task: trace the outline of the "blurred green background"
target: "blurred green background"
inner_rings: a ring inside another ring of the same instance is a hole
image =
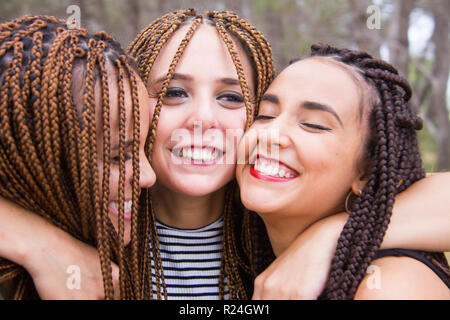
[[[81,27],[94,31],[102,29],[111,34],[126,47],[140,30],[146,26],[154,19],[167,12],[183,8],[196,8],[200,11],[230,9],[247,19],[265,34],[272,46],[277,71],[286,65],[290,59],[308,54],[311,44],[319,42],[329,43],[339,47],[358,48],[389,61],[399,69],[400,73],[408,77],[414,92],[411,105],[424,120],[425,127],[418,135],[425,169],[430,172],[450,171],[450,120],[449,116],[450,100],[449,78],[450,58],[450,0],[291,0],[109,0],[80,0],[76,1],[62,0],[0,0],[0,22],[28,14],[46,14],[68,19],[73,12],[66,12],[70,5],[79,5]]]

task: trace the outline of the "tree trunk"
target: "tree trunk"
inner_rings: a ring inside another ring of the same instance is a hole
[[[139,0],[129,0],[128,3],[128,15],[129,35],[129,39],[134,39],[135,36],[140,32],[139,19],[140,7]]]
[[[408,38],[409,20],[409,16],[412,9],[413,2],[410,0],[398,0],[394,2],[396,6],[394,14],[391,21],[389,48],[389,59],[392,65],[396,67],[401,75],[406,78],[408,77],[409,55],[409,43]]]
[[[356,43],[359,49],[367,52],[375,57],[380,58],[380,50],[381,40],[380,34],[383,30],[383,24],[380,30],[374,29],[372,30],[368,29],[367,24],[368,16],[367,12],[367,8],[372,4],[372,0],[349,0],[348,4],[351,14],[351,35]]]
[[[450,49],[449,34],[450,30],[449,26],[450,4],[447,0],[434,0],[432,3],[432,10],[435,21],[435,27],[433,37],[433,41],[435,45],[435,57],[432,75],[432,90],[431,103],[430,107],[433,109],[436,116],[435,120],[437,125],[437,133],[436,140],[438,160],[437,170],[441,171],[446,170],[450,170],[450,128],[449,113],[447,107],[446,98],[447,84],[449,76],[450,64]]]

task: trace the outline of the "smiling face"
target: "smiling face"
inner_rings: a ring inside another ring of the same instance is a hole
[[[174,76],[165,95],[158,123],[155,141],[152,152],[152,164],[158,179],[158,183],[175,192],[192,196],[203,196],[219,190],[234,178],[237,142],[242,135],[246,121],[246,110],[235,66],[225,44],[214,27],[203,23],[194,34],[176,67]],[[183,26],[174,34],[163,48],[155,62],[149,75],[147,86],[151,99],[151,105],[155,106],[169,67],[182,39],[188,30],[188,26]],[[234,40],[234,45],[237,50],[251,94],[253,94],[255,86],[250,62],[239,44]]]
[[[242,201],[246,207],[261,214],[266,223],[282,217],[309,217],[312,221],[344,210],[343,204],[346,196],[351,189],[355,190],[362,189],[363,185],[360,161],[368,129],[365,121],[361,116],[361,89],[350,70],[346,70],[331,58],[309,58],[293,64],[285,69],[274,81],[267,90],[260,105],[259,114],[240,147],[251,161],[237,166],[237,178],[240,185]],[[277,130],[279,134],[276,139],[269,136],[267,148],[263,148],[261,136],[269,130]],[[278,148],[278,159],[273,159],[270,151],[274,148]],[[247,152],[244,145],[247,141]]]
[[[132,207],[132,184],[133,170],[132,159],[133,153],[132,151],[133,143],[139,143],[139,163],[140,169],[139,188],[147,188],[153,185],[156,179],[154,172],[149,163],[144,150],[149,127],[149,119],[147,116],[149,112],[149,100],[147,91],[144,84],[140,79],[136,72],[132,70],[135,74],[137,82],[137,93],[139,105],[135,106],[132,103],[130,83],[128,79],[123,80],[124,90],[125,126],[125,174],[124,197],[125,202],[124,207],[124,239],[125,243],[129,242],[130,238]],[[107,63],[108,84],[109,88],[110,116],[110,135],[111,139],[110,154],[110,166],[109,199],[108,203],[109,215],[111,221],[117,232],[118,228],[119,174],[120,176],[119,163],[119,85],[118,81],[117,70]],[[98,113],[101,109],[97,107],[96,112],[96,123],[98,159],[98,166],[100,181],[100,191],[101,189],[101,179],[103,172],[103,141],[102,136],[103,128],[102,117]],[[139,141],[133,141],[133,108],[139,108],[140,116],[140,132]],[[99,81],[97,81],[95,91],[96,106],[102,105]]]

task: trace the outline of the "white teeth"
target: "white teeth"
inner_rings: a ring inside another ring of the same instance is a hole
[[[193,159],[196,160],[200,160],[201,158],[201,151],[199,151],[195,149],[193,155]]]
[[[131,210],[132,205],[132,201],[131,200],[124,203],[124,211],[127,212]]]
[[[214,148],[213,150],[209,148],[201,149],[195,148],[193,151],[192,148],[186,147],[188,148],[182,148],[179,153],[179,156],[182,157],[192,160],[203,161],[205,162],[214,160],[218,157],[218,153]]]
[[[124,212],[127,212],[131,210],[132,206],[132,200],[129,200],[124,202]],[[110,207],[114,210],[118,211],[118,201],[113,201],[110,203]]]
[[[202,152],[202,157],[203,161],[210,161],[211,159],[211,152],[206,149],[205,148]]]
[[[267,175],[271,175],[277,177],[282,177],[289,178],[295,176],[289,173],[288,173],[283,169],[278,169],[280,168],[276,165],[272,165],[263,163],[264,162],[257,161],[254,165],[254,169]]]
[[[266,172],[266,166],[263,164],[261,164],[259,168],[260,171],[264,173]]]

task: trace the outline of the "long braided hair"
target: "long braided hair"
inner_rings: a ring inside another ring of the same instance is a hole
[[[133,147],[133,175],[132,179],[133,207],[131,245],[124,249],[123,233],[125,128],[124,81],[130,81],[133,105],[138,106],[136,80],[129,60],[118,43],[102,31],[91,36],[85,29],[68,30],[64,21],[48,16],[27,16],[0,25],[0,195],[41,216],[80,240],[98,247],[106,299],[114,298],[111,265],[111,260],[120,263],[120,292],[122,298],[142,298],[141,269],[144,246],[137,243],[145,237],[137,236],[146,233],[145,222],[138,221],[137,206],[139,199],[139,146]],[[107,64],[111,65],[118,73],[119,93],[119,155],[120,159],[119,222],[119,238],[109,218],[108,212],[110,161],[110,111]],[[38,298],[31,277],[23,268],[5,259],[0,259],[0,282],[12,279],[15,284],[14,299]],[[103,176],[99,177],[96,128],[96,96],[93,89],[97,84],[101,89],[101,111],[97,117],[102,117],[103,163]],[[133,108],[133,140],[139,142],[139,108]],[[83,105],[76,105],[73,98],[79,94]]]
[[[380,247],[391,217],[395,196],[425,176],[415,131],[422,129],[422,120],[415,115],[408,104],[412,92],[407,80],[400,76],[395,68],[384,61],[376,59],[364,52],[335,48],[328,45],[316,44],[311,47],[311,57],[324,57],[354,75],[358,81],[363,81],[362,105],[360,113],[369,124],[369,133],[366,139],[363,161],[370,164],[367,182],[361,194],[356,200],[351,202],[349,217],[340,235],[325,288],[320,297],[322,299],[353,299],[359,285]],[[448,265],[443,254],[422,252],[435,264],[448,274]],[[265,246],[266,250],[261,253],[265,260],[260,258],[258,262],[267,264],[272,253]]]
[[[247,115],[246,130],[252,122],[252,106],[249,89],[244,74],[243,68],[232,39],[237,40],[243,47],[252,64],[256,87],[256,106],[258,106],[261,97],[273,78],[274,70],[271,49],[270,45],[259,31],[245,20],[230,11],[210,11],[198,16],[195,9],[188,9],[169,13],[154,21],[138,35],[129,47],[129,53],[136,59],[139,71],[143,81],[147,82],[150,71],[163,46],[181,26],[191,24],[171,63],[157,101],[149,133],[147,153],[150,157],[156,134],[156,129],[165,94],[175,71],[177,64],[194,33],[201,24],[206,22],[215,27],[225,44],[234,63],[243,94]],[[251,250],[250,233],[251,235],[249,213],[242,208],[239,201],[236,197],[236,184],[234,180],[228,186],[224,211],[223,242],[223,252],[219,290],[220,297],[224,299],[225,285],[226,280],[230,291],[230,298],[248,298],[251,291],[252,284],[251,269],[249,258]],[[151,237],[155,269],[158,299],[161,297],[160,291],[166,294],[155,221],[155,214],[152,213],[152,230]],[[244,274],[250,275],[247,282]]]

